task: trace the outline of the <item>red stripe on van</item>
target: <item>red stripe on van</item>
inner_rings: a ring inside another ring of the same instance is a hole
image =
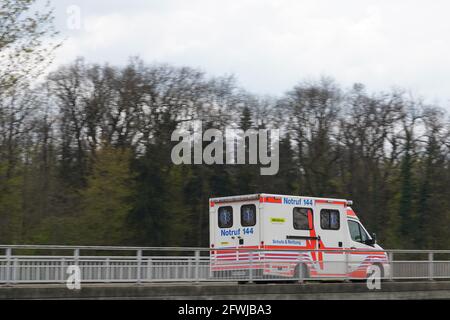
[[[282,203],[282,199],[277,197],[260,197],[260,203],[275,203],[280,204]]]
[[[316,200],[315,202],[319,204],[327,204],[338,205],[342,205],[346,206],[348,204],[344,201],[340,201],[324,200]]]

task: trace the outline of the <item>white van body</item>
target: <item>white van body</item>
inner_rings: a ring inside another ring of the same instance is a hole
[[[255,195],[236,196],[210,199],[210,234],[211,250],[211,273],[216,274],[227,272],[239,274],[246,273],[251,267],[257,274],[287,277],[295,277],[298,266],[307,271],[307,278],[334,278],[359,279],[367,277],[368,268],[373,265],[378,265],[382,277],[389,276],[389,264],[386,252],[373,240],[350,207],[351,200],[265,194],[253,194]]]

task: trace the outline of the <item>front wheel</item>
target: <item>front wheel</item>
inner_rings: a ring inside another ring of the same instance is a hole
[[[372,273],[369,275],[368,273],[368,276],[372,275],[374,272],[378,273],[379,276],[381,280],[383,280],[385,275],[384,268],[381,263],[376,263],[371,266],[371,270],[368,271]]]
[[[351,279],[352,282],[365,282],[377,274],[380,280],[384,280],[384,269],[382,265],[378,263],[375,263],[367,267],[365,276],[360,276],[360,279]]]

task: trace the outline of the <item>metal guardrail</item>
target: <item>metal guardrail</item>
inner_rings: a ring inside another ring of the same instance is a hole
[[[82,283],[127,283],[240,281],[244,282],[273,281],[293,281],[336,279],[344,280],[359,279],[367,273],[367,268],[374,265],[379,267],[381,278],[388,280],[417,279],[431,280],[438,279],[450,279],[450,250],[374,250],[361,256],[375,256],[372,260],[357,260],[358,250],[265,250],[233,249],[223,250],[199,248],[166,248],[144,247],[52,246],[24,245],[0,246],[0,285],[44,283],[65,283],[70,275],[68,267],[75,266],[79,268]],[[316,268],[323,270],[335,270],[326,275],[314,274]],[[326,260],[330,253],[341,255],[340,259]],[[320,261],[319,256],[326,257]]]

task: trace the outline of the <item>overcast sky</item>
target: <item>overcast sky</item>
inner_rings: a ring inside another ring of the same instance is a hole
[[[331,76],[346,87],[355,82],[363,82],[371,90],[388,90],[394,86],[403,87],[447,107],[450,103],[450,2],[446,0],[338,0],[122,0],[52,0],[56,9],[57,25],[66,40],[64,46],[58,51],[56,63],[69,63],[78,56],[85,56],[89,61],[124,64],[130,56],[138,55],[148,62],[166,62],[177,65],[186,65],[199,68],[212,75],[235,74],[242,86],[255,93],[280,95],[304,78],[317,78],[323,75]],[[73,5],[79,6],[81,14],[82,29],[72,30],[67,27],[70,16],[67,11]]]

